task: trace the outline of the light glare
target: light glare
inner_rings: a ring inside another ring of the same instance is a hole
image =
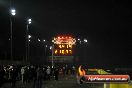
[[[84,42],[87,43],[87,39],[84,39]]]
[[[77,40],[80,41],[80,39]]]
[[[31,35],[28,35],[29,40],[31,37]]]
[[[42,40],[45,42],[47,40]]]
[[[31,21],[33,20],[29,19],[28,20],[28,24],[31,24]]]
[[[30,24],[31,24],[31,22],[27,22]]]
[[[37,40],[40,42],[40,39]]]
[[[50,46],[50,51],[52,48],[52,46]]]
[[[14,15],[12,16],[16,15],[16,10],[15,9],[11,9],[11,15]]]
[[[29,22],[31,22],[31,19],[28,19]]]
[[[16,13],[12,13],[13,17]]]
[[[15,9],[12,9],[11,12],[14,13],[15,13]]]

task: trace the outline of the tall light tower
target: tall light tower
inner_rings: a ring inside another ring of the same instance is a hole
[[[51,60],[52,68],[54,68],[54,45],[53,43],[51,47],[50,45],[50,50],[52,50],[52,56]]]
[[[44,39],[43,41],[45,45],[44,48],[45,48],[44,55],[46,59],[46,50],[47,46],[46,42],[48,42]]]
[[[32,20],[30,19],[28,19],[27,21],[27,25],[26,38],[27,41],[26,46],[26,63],[29,59],[29,41],[31,40],[28,40],[32,37],[28,34],[29,29],[29,25],[30,25]]]
[[[54,43],[52,46],[52,69],[54,66]]]
[[[12,49],[13,45],[12,47],[12,37],[13,39],[12,34],[12,28],[13,30],[12,23],[12,17],[16,15],[16,10],[14,9],[10,9],[10,59],[13,60]]]

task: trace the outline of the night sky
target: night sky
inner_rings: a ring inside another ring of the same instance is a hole
[[[132,67],[131,61],[132,57],[132,46],[131,48],[132,42],[131,44],[132,39],[130,37],[131,33],[130,28],[131,30],[132,20],[132,10],[130,2],[126,0],[122,2],[122,1],[111,0],[107,1],[107,0],[102,1],[98,0],[93,0],[85,2],[81,0],[80,1],[72,0],[15,0],[12,2],[12,6],[16,8],[16,15],[13,19],[13,32],[14,46],[16,47],[15,52],[17,52],[20,56],[23,54],[24,50],[26,27],[26,19],[31,18],[33,22],[32,23],[29,28],[29,33],[35,37],[36,38],[45,39],[50,41],[53,36],[55,35],[70,34],[76,37],[77,38],[87,38],[88,40],[88,46],[83,48],[84,53],[79,53],[85,56],[84,57],[84,61],[91,65],[101,66],[105,65],[106,66],[120,67],[121,66],[128,67]],[[9,6],[10,8],[9,0],[0,0],[0,51],[1,55],[2,55],[7,52],[8,52],[9,48],[10,26],[9,19]]]

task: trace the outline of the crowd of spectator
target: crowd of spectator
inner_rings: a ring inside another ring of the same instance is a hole
[[[16,82],[19,81],[23,84],[27,84],[28,83],[33,82],[33,88],[42,88],[42,83],[43,81],[52,80],[50,79],[57,81],[59,78],[59,76],[64,76],[70,74],[75,75],[76,70],[74,69],[76,69],[75,66],[70,67],[70,69],[67,65],[65,66],[55,66],[52,68],[51,66],[45,65],[46,66],[27,65],[23,66],[25,65],[3,65],[1,66],[0,67],[0,88],[1,88],[3,84],[9,82],[11,84],[11,88],[15,88]]]

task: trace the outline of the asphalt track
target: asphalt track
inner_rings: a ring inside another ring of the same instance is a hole
[[[66,76],[62,78],[57,81],[52,81],[48,82],[50,81],[45,81],[44,84],[43,88],[103,88],[104,84],[96,84],[98,83],[94,84],[81,84],[81,85],[77,83],[76,77],[74,76]]]

